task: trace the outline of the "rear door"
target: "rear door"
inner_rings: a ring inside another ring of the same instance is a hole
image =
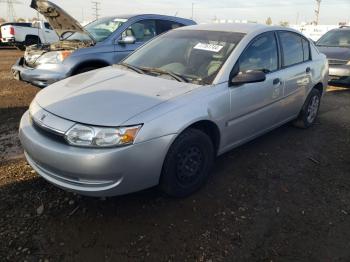
[[[228,142],[232,145],[239,144],[271,128],[280,122],[279,112],[281,109],[281,99],[283,96],[283,85],[280,78],[278,49],[277,38],[274,32],[269,32],[262,34],[253,40],[240,57],[235,67],[239,67],[239,72],[254,71],[262,71],[266,72],[266,79],[264,82],[244,84],[243,85],[230,87],[231,105],[231,115],[230,119],[227,123],[228,131]]]
[[[282,117],[286,119],[298,115],[305,100],[305,96],[306,96],[311,84],[311,75],[313,71],[310,52],[310,46],[309,41],[302,36],[296,33],[288,31],[279,31],[278,33],[282,56],[282,64],[281,77],[284,83],[284,88],[283,93],[285,106],[283,111],[281,111]]]

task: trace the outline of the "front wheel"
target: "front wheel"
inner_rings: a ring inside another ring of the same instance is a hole
[[[195,129],[189,129],[180,134],[179,136],[174,142],[170,148],[163,165],[163,168],[160,183],[160,189],[167,194],[173,197],[185,197],[197,191],[206,181],[210,173],[214,160],[214,149],[212,141],[206,134],[199,130]]]
[[[300,113],[298,118],[294,123],[295,126],[301,128],[307,128],[311,127],[314,123],[318,115],[321,102],[321,95],[320,91],[314,88],[310,93]]]

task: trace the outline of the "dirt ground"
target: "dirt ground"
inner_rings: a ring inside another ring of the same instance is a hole
[[[17,129],[20,118],[39,89],[11,79],[10,66],[21,55],[19,51],[2,49],[0,56],[0,261],[326,261],[350,261],[350,89],[331,88],[324,98],[319,119],[314,127],[308,130],[300,130],[286,125],[252,142],[222,156],[218,159],[210,181],[201,191],[188,198],[179,200],[167,198],[154,189],[126,196],[106,199],[87,198],[65,192],[52,186],[39,177],[25,162],[17,136]]]

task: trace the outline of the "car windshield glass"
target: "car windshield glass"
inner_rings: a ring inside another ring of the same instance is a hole
[[[108,37],[127,21],[127,19],[115,18],[103,18],[105,19],[100,19],[93,22],[85,26],[85,29],[89,32],[96,42],[101,42],[108,38]],[[88,40],[92,40],[86,34],[78,33],[74,33],[67,38],[67,40],[82,40],[80,41]]]
[[[197,30],[177,30],[164,34],[150,42],[135,52],[123,61],[124,63],[143,69],[147,72],[160,72],[164,71],[173,73],[191,83],[203,85],[212,83],[221,68],[231,53],[245,34],[239,33],[211,31]]]
[[[343,47],[350,47],[350,30],[337,30],[335,31],[331,31],[325,34],[317,43],[318,46],[324,46]]]

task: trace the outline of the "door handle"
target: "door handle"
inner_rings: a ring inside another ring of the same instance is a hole
[[[276,85],[281,84],[281,80],[278,78],[277,78],[273,80],[273,85]]]
[[[306,73],[310,73],[311,72],[311,68],[309,67],[306,68]]]

